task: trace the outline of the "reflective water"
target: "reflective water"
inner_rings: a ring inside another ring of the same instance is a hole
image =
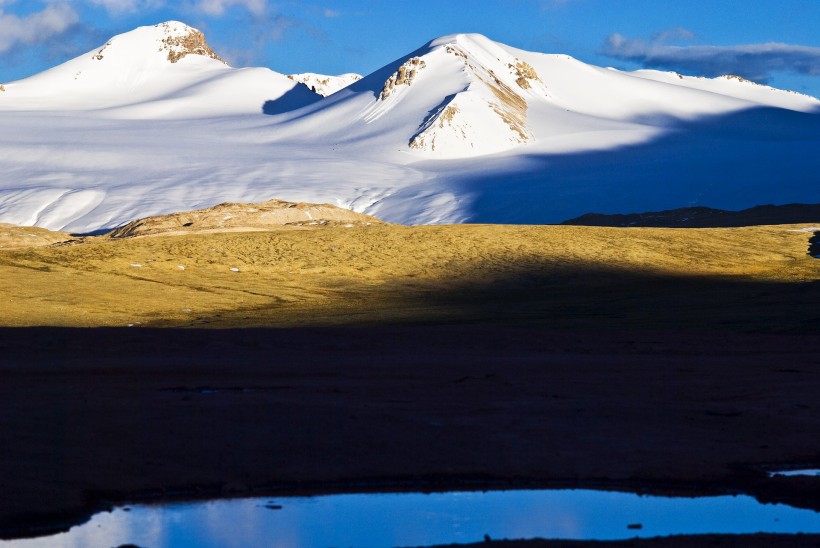
[[[137,506],[96,515],[91,521],[64,534],[45,538],[0,542],[1,547],[62,547],[117,546],[128,543],[151,548],[192,546],[203,547],[244,547],[263,546],[303,548],[337,546],[377,547],[414,546],[484,541],[485,535],[495,539],[513,538],[614,539],[682,534],[721,533],[820,533],[820,513],[779,505],[764,505],[747,496],[727,496],[690,499],[642,496],[633,494],[583,490],[463,492],[432,494],[355,494],[300,498],[242,499],[156,506]]]

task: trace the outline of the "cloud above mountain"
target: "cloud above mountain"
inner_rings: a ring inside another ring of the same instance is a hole
[[[237,7],[258,15],[264,13],[269,7],[269,0],[189,0],[174,6],[184,13],[195,13],[213,17],[221,17],[232,8]],[[157,10],[177,3],[166,0],[74,0],[78,4],[86,3],[92,6],[103,7],[109,14],[118,15],[140,11],[144,12]]]
[[[222,16],[230,8],[235,6],[244,8],[253,14],[258,15],[265,13],[268,7],[268,2],[265,0],[198,0],[193,4],[196,10],[210,16]]]
[[[699,74],[711,77],[728,74],[735,74],[754,81],[765,83],[777,72],[786,72],[812,76],[820,76],[820,48],[774,42],[728,46],[698,45],[670,45],[669,40],[690,40],[694,35],[684,29],[675,29],[654,35],[649,41],[628,38],[618,33],[610,34],[600,52],[610,57],[639,63],[645,67]]]
[[[80,18],[77,12],[66,2],[59,2],[46,5],[43,9],[20,16],[14,13],[7,13],[0,2],[0,53],[5,53],[21,45],[29,45],[45,43],[55,36],[63,33],[79,22]]]
[[[101,6],[112,15],[119,15],[127,13],[133,13],[141,11],[157,9],[163,6],[165,0],[87,0],[88,3],[94,6]]]

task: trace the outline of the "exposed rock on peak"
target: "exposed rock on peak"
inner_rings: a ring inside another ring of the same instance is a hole
[[[410,86],[414,82],[418,72],[426,68],[426,62],[418,57],[413,57],[402,64],[386,81],[379,96],[379,100],[385,100],[391,95],[397,86],[405,85]]]
[[[172,23],[164,23],[157,26],[161,28],[165,28],[167,33],[170,31],[169,35],[162,39],[162,43],[165,49],[168,53],[167,58],[171,63],[175,63],[181,59],[188,55],[200,55],[224,62],[210,47],[207,43],[204,34],[198,30],[185,26],[184,30],[184,34],[178,34],[171,30]]]
[[[512,69],[517,77],[516,82],[522,89],[530,89],[532,86],[531,82],[533,81],[543,83],[541,79],[533,67],[524,61],[517,59],[516,60],[515,64],[508,64],[509,68]]]
[[[727,74],[720,77],[727,80],[735,80],[744,83],[748,83],[752,84],[759,85],[758,83],[751,80],[749,80],[741,76],[732,74]]]
[[[436,150],[437,130],[444,130],[448,128],[453,128],[455,118],[459,111],[458,106],[451,103],[440,109],[433,114],[423,123],[419,132],[410,139],[409,148],[420,150],[429,150],[433,152]],[[464,139],[468,138],[465,126],[454,128]]]
[[[188,55],[198,55],[207,57],[225,63],[210,47],[202,32],[183,23],[175,21],[169,21],[152,26],[157,30],[153,33],[158,52],[167,54],[165,59],[174,64]],[[115,37],[109,41],[93,55],[92,59],[99,61],[104,60],[108,51],[122,37]]]

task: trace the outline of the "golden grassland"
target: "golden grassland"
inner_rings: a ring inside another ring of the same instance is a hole
[[[66,233],[52,231],[38,227],[22,226],[0,223],[0,251],[9,249],[45,246],[66,241],[71,239],[70,235]]]
[[[230,327],[322,325],[373,325],[426,322],[493,322],[562,327],[617,328],[723,328],[772,331],[802,331],[820,328],[820,261],[806,254],[811,233],[798,231],[807,225],[750,227],[725,229],[684,229],[479,225],[419,226],[377,225],[146,237],[117,240],[96,237],[71,245],[0,249],[0,326],[80,326]]]

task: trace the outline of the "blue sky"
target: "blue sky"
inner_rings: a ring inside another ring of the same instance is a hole
[[[97,47],[111,36],[140,26],[175,19],[204,30],[211,46],[234,66],[266,66],[283,73],[308,72],[335,74],[346,72],[368,73],[439,36],[459,32],[477,32],[501,42],[527,50],[568,54],[589,63],[628,69],[647,67],[708,76],[730,73],[820,97],[820,0],[551,0],[416,0],[408,3],[391,0],[320,0],[308,2],[253,0],[0,0],[0,83],[39,72]]]

